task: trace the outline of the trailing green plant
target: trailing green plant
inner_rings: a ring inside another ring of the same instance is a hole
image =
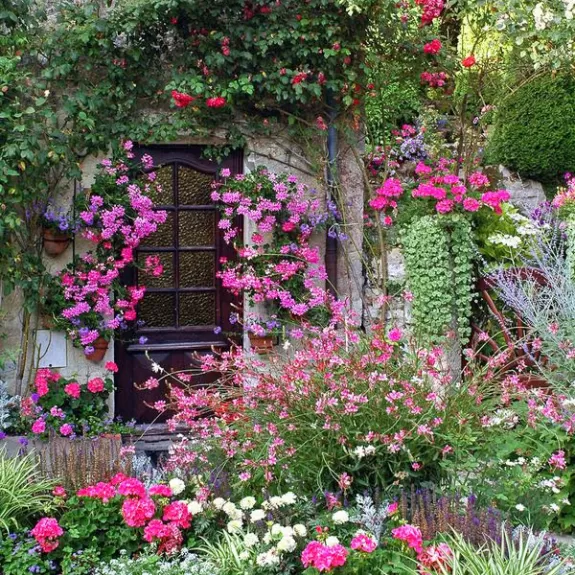
[[[33,454],[28,454],[15,458],[8,457],[5,449],[0,451],[0,529],[6,532],[27,524],[37,515],[50,509],[52,500],[50,491],[55,482],[41,477],[39,471],[39,465]]]
[[[453,216],[443,220],[433,216],[424,216],[408,226],[402,236],[403,251],[409,288],[413,296],[412,310],[416,333],[425,340],[434,342],[443,338],[450,329],[456,329],[460,341],[467,341],[470,331],[468,320],[471,314],[471,306],[473,294],[473,260],[475,255],[471,225],[463,217]]]

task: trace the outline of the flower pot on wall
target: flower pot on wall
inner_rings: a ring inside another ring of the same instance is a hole
[[[256,353],[263,355],[270,353],[273,349],[277,339],[273,336],[259,336],[250,333],[249,337],[251,349]]]
[[[104,357],[109,346],[109,342],[103,337],[99,337],[94,341],[92,345],[94,348],[94,352],[85,356],[87,359],[93,362],[97,362],[101,361]]]
[[[71,240],[71,236],[64,232],[59,232],[58,230],[43,228],[43,247],[45,252],[50,256],[54,257],[63,253],[67,248]]]

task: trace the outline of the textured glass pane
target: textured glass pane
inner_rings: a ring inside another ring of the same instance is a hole
[[[138,266],[143,269],[138,270],[139,280],[138,284],[150,287],[171,288],[175,287],[174,280],[174,276],[173,253],[159,252],[140,252],[138,255]],[[152,274],[145,271],[145,266],[146,260],[149,256],[158,257],[163,268],[163,273],[157,277]]]
[[[179,243],[180,247],[204,246],[213,246],[215,243],[215,212],[211,211],[179,211]]]
[[[180,252],[179,256],[180,274],[180,287],[213,287],[215,275],[215,252]]]
[[[174,220],[174,212],[168,212],[168,216],[165,223],[158,225],[157,231],[142,241],[142,246],[163,247],[172,247],[174,242],[173,238]]]
[[[175,325],[175,299],[174,294],[158,293],[146,293],[140,305],[139,312],[139,319],[145,322],[144,327],[148,328],[157,327],[170,327]]]
[[[161,191],[156,191],[154,186],[152,186],[150,196],[156,205],[174,205],[173,180],[173,165],[168,165],[155,170],[156,175],[155,184],[160,184],[161,188]]]
[[[180,293],[180,309],[179,326],[197,326],[214,325],[216,320],[216,297],[215,292],[200,292],[196,293]]]
[[[210,205],[212,202],[210,197],[211,191],[212,176],[204,174],[195,170],[182,166],[178,166],[178,183],[179,205]]]

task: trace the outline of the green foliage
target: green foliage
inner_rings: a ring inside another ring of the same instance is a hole
[[[163,557],[155,553],[146,552],[136,557],[132,557],[123,552],[120,557],[96,566],[90,575],[147,575],[154,572],[164,575],[224,575],[221,571],[205,560],[200,558],[184,549],[181,553],[167,557]]]
[[[478,549],[473,545],[464,540],[462,536],[457,534],[447,540],[454,553],[452,559],[440,567],[440,575],[558,575],[564,571],[564,563],[559,560],[552,566],[546,564],[543,548],[544,540],[531,541],[525,536],[513,541],[510,535],[504,532],[501,544],[487,543]]]
[[[58,521],[65,532],[58,550],[54,553],[55,557],[62,557],[63,561],[69,560],[78,549],[86,550],[91,548],[100,561],[110,560],[122,549],[131,555],[141,547],[141,536],[136,529],[127,526],[123,519],[120,508],[120,502],[116,499],[106,504],[97,499],[89,498],[81,498],[74,496],[69,499],[66,510]],[[113,546],[109,543],[113,541]]]
[[[524,176],[545,181],[553,181],[561,178],[565,172],[575,170],[575,134],[571,128],[575,121],[575,80],[570,76],[558,76],[542,75],[520,87],[502,102],[497,112],[492,136],[488,144],[486,160],[491,163],[500,163]]]
[[[53,486],[53,481],[44,479],[40,476],[37,463],[32,453],[19,457],[12,458],[8,457],[5,451],[1,449],[0,454],[0,530],[8,532],[12,529],[28,524],[37,515],[50,508],[51,497],[49,491]]]
[[[402,236],[403,251],[409,288],[414,297],[412,310],[416,333],[425,340],[434,342],[441,340],[449,330],[456,326],[459,337],[462,342],[467,341],[470,331],[468,321],[471,314],[471,306],[473,294],[473,262],[475,253],[471,225],[464,217],[454,215],[449,217],[425,216],[415,220],[407,227]]]
[[[51,560],[45,555],[40,552],[36,540],[30,536],[28,531],[22,531],[6,536],[0,533],[0,564],[2,575],[21,575],[31,573],[36,573],[40,575],[54,574],[54,566]]]

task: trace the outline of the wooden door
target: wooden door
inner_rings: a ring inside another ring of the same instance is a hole
[[[134,382],[141,383],[153,375],[149,358],[171,372],[189,368],[194,353],[210,353],[212,346],[225,349],[230,345],[227,335],[238,328],[229,322],[234,297],[222,288],[216,274],[222,257],[234,258],[233,248],[224,243],[218,228],[219,212],[210,198],[212,182],[222,168],[229,168],[232,174],[241,172],[242,158],[240,153],[234,154],[219,164],[201,158],[202,147],[196,146],[138,147],[137,155],[150,154],[153,158],[157,181],[163,187],[159,197],[153,199],[157,207],[168,212],[167,221],[138,248],[137,259],[142,263],[148,255],[158,255],[165,270],[161,277],[139,276],[140,272],[135,268],[126,273],[126,284],[146,285],[146,293],[139,307],[138,319],[145,323],[138,328],[134,342],[127,344],[117,339],[115,346],[115,358],[120,370],[116,375],[116,415],[127,421],[133,419],[140,423],[165,420],[169,414],[158,417],[158,412],[146,406],[166,398],[165,384],[154,390],[139,391],[134,388]],[[206,381],[199,377],[193,381],[200,384]],[[140,338],[147,338],[145,343],[140,343]]]

